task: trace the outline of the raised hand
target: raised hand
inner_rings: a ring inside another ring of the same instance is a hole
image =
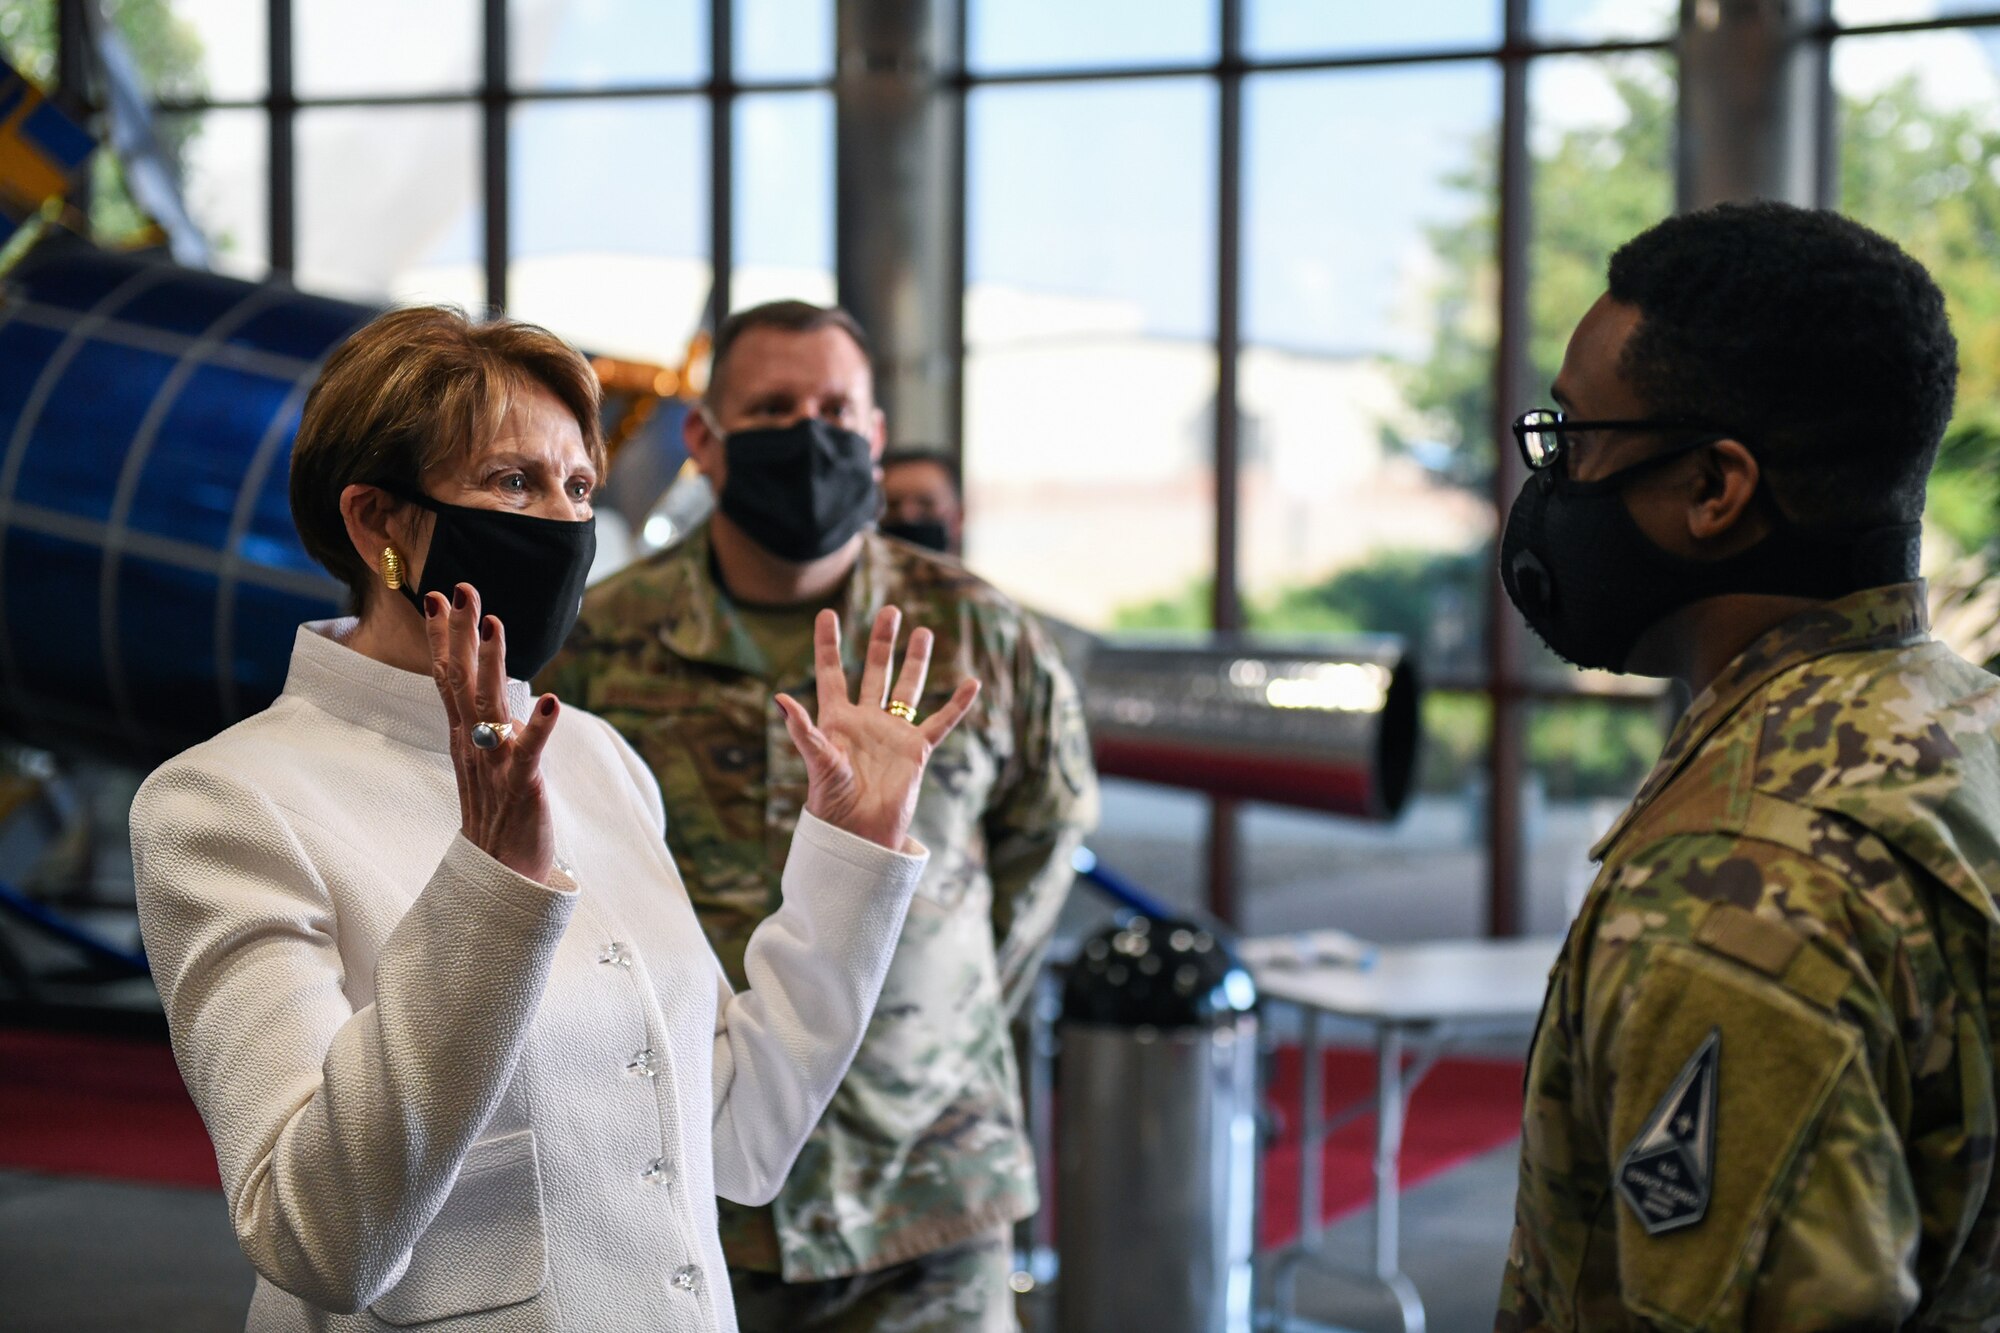
[[[928,718],[910,720],[887,711],[891,699],[914,706],[921,698],[933,644],[932,632],[920,627],[911,634],[893,697],[889,689],[901,612],[885,606],[875,618],[857,697],[850,699],[840,655],[840,624],[833,610],[819,612],[814,629],[818,725],[795,699],[782,693],[775,697],[809,772],[806,811],[828,823],[893,850],[901,850],[915,810],[920,781],[932,751],[962,719],[979,692],[979,681],[969,678],[961,682],[946,705]]]
[[[450,726],[450,749],[459,792],[462,834],[490,856],[529,879],[547,884],[554,864],[554,837],[551,813],[538,765],[560,710],[555,695],[545,694],[537,701],[526,724],[512,723],[506,697],[504,628],[497,617],[481,616],[478,594],[469,584],[459,583],[450,602],[438,591],[426,595],[424,606],[434,679],[444,702]],[[481,723],[507,725],[492,748],[481,748],[473,735]]]

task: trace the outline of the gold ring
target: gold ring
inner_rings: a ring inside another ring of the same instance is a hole
[[[916,717],[916,711],[913,706],[905,702],[892,699],[888,704],[886,710],[892,715],[914,724]]]

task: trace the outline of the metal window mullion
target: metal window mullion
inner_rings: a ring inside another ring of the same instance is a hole
[[[1243,628],[1239,565],[1239,474],[1240,452],[1238,368],[1240,349],[1242,100],[1242,0],[1220,0],[1220,60],[1217,68],[1218,102],[1216,184],[1216,292],[1214,345],[1217,362],[1213,448],[1214,549],[1211,608],[1212,629],[1225,635]],[[1242,808],[1235,798],[1210,797],[1207,845],[1208,905],[1217,918],[1241,926]]]
[[[267,210],[269,266],[274,276],[290,277],[297,265],[296,154],[295,123],[297,108],[294,83],[291,0],[270,0],[267,8],[268,82],[268,141]]]
[[[706,321],[711,331],[719,331],[730,310],[734,252],[733,222],[734,218],[733,119],[736,92],[733,69],[733,0],[711,0],[709,213],[711,264],[711,289]]]
[[[1814,174],[1815,202],[1820,208],[1838,208],[1841,192],[1839,103],[1833,80],[1833,45],[1836,34],[1830,30],[1832,0],[1810,0],[1816,10],[1816,23],[1804,40],[1815,44],[1813,54],[1815,87],[1814,136],[1815,167]]]
[[[949,99],[950,168],[953,178],[948,198],[952,216],[948,224],[947,291],[944,322],[945,352],[951,370],[946,419],[952,436],[946,443],[957,459],[962,479],[965,475],[965,296],[969,273],[968,240],[968,89],[962,81],[968,62],[969,0],[948,0],[955,6],[952,64],[935,95]]]
[[[484,222],[484,262],[488,308],[495,314],[503,313],[508,303],[508,273],[510,257],[510,94],[508,0],[484,0],[484,78],[482,87]]]
[[[1499,312],[1490,413],[1494,458],[1491,496],[1497,515],[1506,515],[1525,478],[1525,465],[1508,443],[1511,405],[1525,380],[1529,342],[1528,302],[1532,167],[1528,146],[1528,57],[1526,45],[1529,0],[1505,0],[1507,49],[1503,52],[1496,237]],[[1496,575],[1489,579],[1487,639],[1491,724],[1488,754],[1488,879],[1487,932],[1494,936],[1515,936],[1523,931],[1524,840],[1522,786],[1525,779],[1527,700],[1524,629]]]

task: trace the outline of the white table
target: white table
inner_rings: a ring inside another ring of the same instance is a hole
[[[1426,1318],[1420,1296],[1399,1265],[1399,1170],[1407,1095],[1449,1044],[1471,1036],[1529,1033],[1539,1016],[1548,973],[1561,946],[1559,937],[1379,946],[1370,965],[1279,960],[1296,953],[1292,937],[1243,940],[1241,949],[1264,999],[1297,1006],[1303,1012],[1303,1106],[1299,1238],[1280,1252],[1274,1268],[1272,1315],[1280,1331],[1299,1326],[1292,1313],[1296,1267],[1302,1262],[1327,1263],[1321,1247],[1321,1174],[1325,1140],[1333,1128],[1373,1108],[1378,1112],[1373,1163],[1374,1224],[1372,1277],[1394,1295],[1406,1333],[1423,1333]],[[1323,1020],[1329,1015],[1373,1028],[1378,1049],[1374,1095],[1344,1109],[1330,1125],[1324,1111]],[[1405,1049],[1414,1043],[1420,1057],[1408,1072],[1401,1067]]]

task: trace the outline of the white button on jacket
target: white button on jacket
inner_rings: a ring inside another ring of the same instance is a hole
[[[723,1269],[713,1196],[755,1203],[772,1197],[851,1061],[886,970],[925,855],[913,842],[898,854],[803,817],[786,866],[783,908],[755,931],[746,962],[751,988],[733,995],[699,927],[663,841],[660,793],[638,757],[597,717],[566,707],[542,761],[568,874],[553,889],[513,873],[462,838],[443,707],[431,681],[351,652],[329,622],[300,628],[285,691],[271,708],[163,765],[142,788],[131,817],[141,920],[183,1074],[211,1132],[238,1240],[260,1275],[248,1322],[253,1330],[381,1330],[449,1321],[455,1333],[736,1328]],[[512,715],[527,718],[528,687],[510,682]]]

